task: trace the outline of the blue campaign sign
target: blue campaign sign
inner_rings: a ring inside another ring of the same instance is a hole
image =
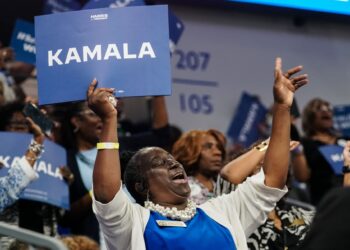
[[[34,24],[23,20],[17,20],[15,26],[15,27],[12,33],[11,44],[10,46],[14,49],[16,56],[16,60],[18,61],[22,61],[31,64],[35,64],[36,53],[34,29]]]
[[[78,0],[47,0],[45,3],[43,10],[43,13],[46,14],[56,13],[70,11],[80,10],[82,6]]]
[[[84,5],[83,9],[88,9],[103,8],[107,8],[107,7],[111,8],[115,8],[133,6],[141,6],[145,5],[145,4],[144,0],[90,0]]]
[[[342,135],[346,136],[350,136],[350,105],[340,105],[338,106],[334,106],[333,111],[333,116],[335,125],[338,130],[341,131]]]
[[[46,139],[44,143],[45,151],[41,158],[36,161],[34,168],[39,175],[39,178],[31,183],[24,191],[20,197],[24,199],[33,200],[46,203],[67,209],[69,209],[69,191],[67,183],[63,179],[62,175],[60,174],[59,167],[66,165],[66,152],[62,147]],[[0,132],[0,139],[1,143],[0,147],[0,161],[5,165],[0,171],[0,176],[4,176],[8,173],[8,168],[12,167],[25,153],[32,137],[31,134],[7,132]]]
[[[175,47],[178,43],[183,32],[185,27],[183,22],[169,9],[169,23],[170,47],[171,53],[173,53],[175,49]]]
[[[245,92],[243,92],[237,109],[229,127],[227,134],[233,141],[236,144],[240,144],[245,147],[248,147],[257,140],[259,139],[259,135],[258,126],[265,118],[267,110],[257,97],[249,94]]]
[[[108,8],[76,11],[35,17],[37,52],[38,90],[40,104],[58,103],[85,99],[87,87],[94,78],[98,79],[100,87],[111,87],[116,88],[116,97],[140,96],[171,95],[170,56],[169,52],[168,7],[161,5],[147,6],[121,8]]]
[[[342,168],[344,163],[343,154],[343,147],[335,145],[331,145],[329,146],[325,146],[319,147],[319,150],[323,156],[327,161],[336,175],[342,175]]]

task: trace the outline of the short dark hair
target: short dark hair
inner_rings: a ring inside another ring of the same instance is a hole
[[[123,170],[123,165],[126,166],[124,173],[124,182],[128,190],[138,204],[143,205],[146,199],[145,195],[140,193],[135,187],[136,183],[140,183],[143,189],[148,189],[148,183],[146,174],[147,170],[151,167],[150,161],[150,157],[149,153],[156,149],[161,149],[156,147],[147,147],[139,150],[133,155],[129,153],[129,155],[125,154],[121,156],[121,167]],[[129,157],[129,160],[126,158]]]

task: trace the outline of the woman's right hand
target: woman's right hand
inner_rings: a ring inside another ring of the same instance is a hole
[[[115,89],[113,88],[96,88],[97,86],[97,81],[98,80],[94,79],[89,86],[87,93],[87,100],[89,108],[93,110],[102,120],[105,120],[111,118],[116,118],[117,114],[117,112],[116,105],[113,105],[113,101],[114,99],[116,104],[118,102],[117,101],[114,96],[114,93]]]

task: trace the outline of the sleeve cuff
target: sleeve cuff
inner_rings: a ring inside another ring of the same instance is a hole
[[[23,156],[20,161],[20,165],[19,163],[20,168],[24,171],[25,174],[30,180],[31,181],[35,180],[39,178],[39,176],[36,172],[33,167],[31,167],[29,163],[25,157]]]
[[[270,187],[266,185],[265,184],[265,176],[263,170],[259,170],[261,171],[259,173],[248,178],[250,181],[256,188],[258,190],[265,194],[265,195],[269,197],[276,202],[280,200],[288,191],[287,185],[286,187],[285,185],[283,189],[282,189]]]
[[[93,208],[93,212],[94,210],[95,214],[107,215],[112,212],[119,211],[121,211],[125,205],[125,204],[128,200],[128,198],[122,189],[122,182],[119,190],[115,195],[113,199],[107,203],[102,203],[96,200],[95,201],[94,192],[92,192]]]

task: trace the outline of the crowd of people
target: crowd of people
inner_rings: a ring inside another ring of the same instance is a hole
[[[32,133],[32,139],[22,157],[0,179],[0,220],[7,223],[60,239],[70,249],[304,249],[348,249],[350,245],[346,237],[347,226],[340,222],[347,217],[350,176],[350,141],[334,129],[332,107],[328,102],[320,98],[313,99],[305,106],[301,115],[303,134],[299,133],[291,112],[295,93],[308,82],[308,74],[301,74],[302,66],[298,66],[282,72],[282,59],[276,58],[274,81],[271,87],[274,98],[270,113],[272,120],[269,132],[249,148],[233,154],[228,151],[228,141],[224,134],[216,129],[186,131],[181,134],[170,125],[164,97],[158,96],[151,99],[152,118],[149,126],[135,131],[132,124],[124,119],[121,101],[114,99],[114,89],[99,88],[96,78],[88,87],[86,101],[82,102],[45,106],[41,112],[53,122],[51,134],[45,134],[41,127],[23,113],[23,108],[27,102],[37,103],[36,98],[25,93],[15,73],[22,70],[21,79],[35,75],[34,67],[19,63],[10,66],[20,68],[11,70],[7,62],[15,60],[11,48],[0,48],[0,132]],[[66,210],[49,204],[19,198],[27,186],[39,178],[33,167],[44,151],[44,140],[50,140],[64,147],[67,153],[67,164],[59,169],[69,189],[70,210]],[[318,149],[326,145],[339,145],[343,147],[344,175],[337,175]],[[29,245],[0,234],[0,249],[31,249]],[[295,196],[296,183],[305,183],[308,198]]]

